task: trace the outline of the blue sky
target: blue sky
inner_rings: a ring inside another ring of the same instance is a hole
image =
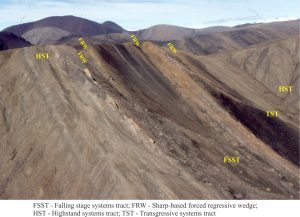
[[[140,0],[114,0],[110,1],[106,0],[8,0],[0,0],[0,29],[13,25],[34,21],[50,16],[71,15],[83,17],[101,23],[108,20],[113,21],[117,23],[126,29],[131,30],[135,30],[149,27],[158,24],[169,24],[194,28],[200,28],[219,25],[226,26],[231,26],[244,23],[265,22],[280,20],[296,19],[300,17],[300,0]]]

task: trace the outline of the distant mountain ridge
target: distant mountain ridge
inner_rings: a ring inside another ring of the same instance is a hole
[[[5,29],[1,32],[9,32],[24,39],[34,45],[41,44],[59,44],[74,45],[77,41],[78,37],[84,36],[88,43],[95,44],[126,43],[131,41],[130,34],[134,34],[142,41],[151,41],[160,46],[165,46],[166,43],[172,41],[177,49],[202,55],[234,50],[244,48],[248,46],[273,40],[281,39],[286,36],[299,34],[299,20],[285,21],[268,23],[244,24],[232,27],[220,26],[215,26],[199,29],[189,28],[165,24],[155,25],[148,28],[136,31],[128,31],[112,21],[107,21],[101,24],[90,20],[74,16],[53,16],[33,22],[12,26]]]
[[[110,21],[100,24],[96,22],[82,18],[74,16],[54,16],[52,17],[45,18],[38,21],[17,25],[9,27],[3,30],[5,32],[10,32],[16,35],[20,36],[32,29],[40,27],[53,27],[60,28],[73,34],[85,36],[89,36],[96,35],[112,33],[120,33],[126,31],[122,27]]]
[[[72,16],[54,16],[46,18],[33,22],[12,26],[7,28],[2,31],[5,32],[9,32],[24,38],[28,41],[30,41],[35,44],[43,43],[49,41],[58,40],[69,35],[88,36],[93,36],[105,34],[116,33],[121,33],[127,31],[115,23],[110,21],[105,22],[102,24],[93,21],[78,17]]]

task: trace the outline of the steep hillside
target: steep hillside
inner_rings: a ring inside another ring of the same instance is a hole
[[[176,55],[147,41],[140,49],[131,44],[106,44],[94,46],[90,45],[84,52],[87,64],[81,63],[74,48],[63,46],[38,46],[10,51],[0,53],[0,140],[1,149],[0,156],[0,198],[5,198],[108,199],[160,199],[268,199],[299,198],[299,185],[298,180],[299,162],[296,157],[299,152],[299,142],[298,128],[288,118],[272,119],[264,117],[265,109],[281,105],[282,99],[255,79],[251,73],[245,73],[237,67],[224,63],[225,57],[200,57],[178,51]],[[239,156],[241,161],[237,164],[224,163],[224,156]],[[34,58],[36,52],[49,52],[49,59],[38,60]],[[277,144],[270,143],[270,138],[281,129],[283,129],[276,139]],[[260,124],[265,127],[261,133],[258,126],[250,126],[246,123]],[[283,144],[282,137],[287,139],[288,144]]]

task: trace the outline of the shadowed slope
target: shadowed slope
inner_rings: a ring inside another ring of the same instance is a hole
[[[31,44],[22,38],[15,35],[11,33],[6,33],[0,32],[0,51],[4,50],[8,50],[10,49],[26,47],[30,46]]]

